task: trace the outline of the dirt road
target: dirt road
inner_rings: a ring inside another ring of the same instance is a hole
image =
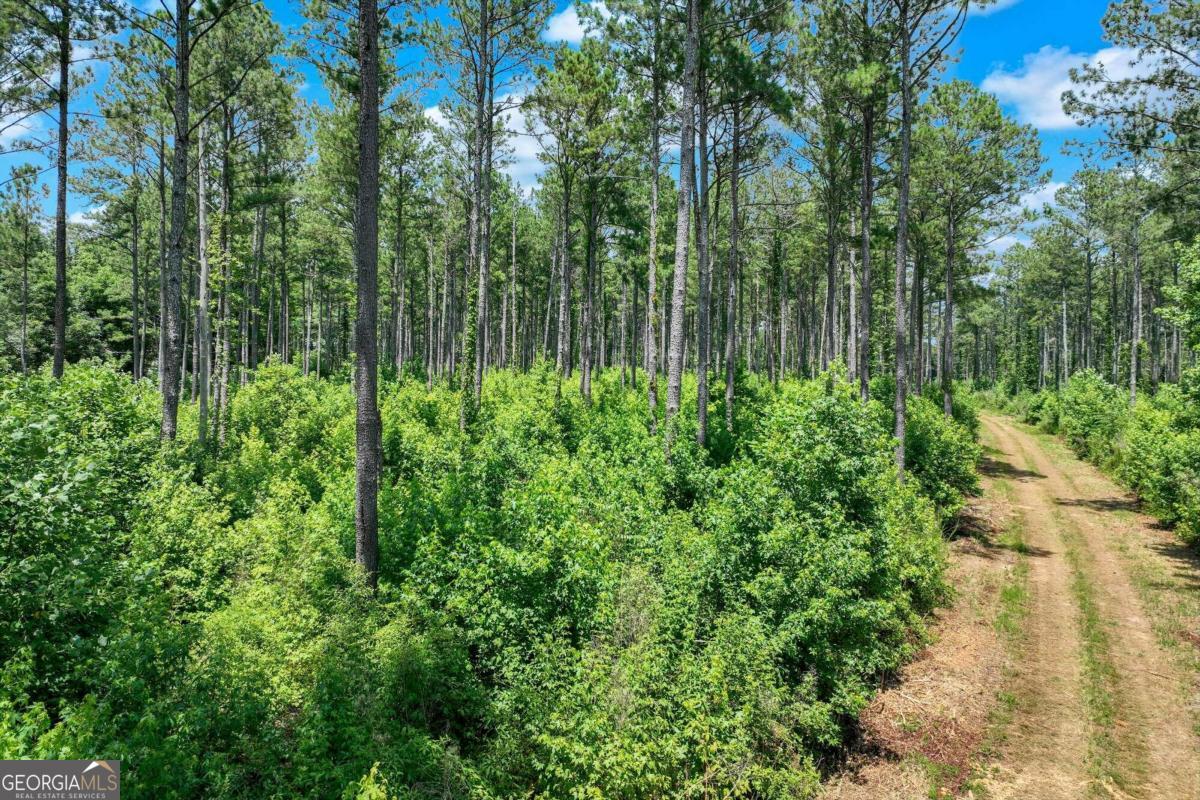
[[[874,752],[827,786],[826,798],[914,798],[958,795],[1013,800],[1072,800],[1098,797],[1155,800],[1200,800],[1200,562],[1170,533],[1137,511],[1134,500],[1094,468],[1076,460],[1062,444],[1001,416],[983,416],[985,495],[980,506],[992,529],[974,537],[970,546],[955,545],[955,581],[962,581],[955,607],[937,621],[934,643],[876,703],[864,718],[867,741]],[[964,713],[966,695],[986,700]],[[977,683],[974,694],[962,690],[963,677]],[[958,752],[968,743],[977,744],[969,758]],[[913,725],[913,714],[929,717],[929,724]],[[983,618],[995,621],[986,632],[979,630]],[[918,731],[907,741],[895,731]]]

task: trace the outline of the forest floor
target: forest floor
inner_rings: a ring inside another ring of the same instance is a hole
[[[1062,443],[1002,416],[983,415],[983,494],[973,502],[951,547],[954,602],[935,617],[930,645],[886,687],[861,717],[861,742],[845,768],[828,779],[822,800],[870,800],[955,797],[1031,800],[1090,798],[1200,800],[1200,558],[1154,520],[1140,513],[1133,499],[1093,467],[1076,459]]]

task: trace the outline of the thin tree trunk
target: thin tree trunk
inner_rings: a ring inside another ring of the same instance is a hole
[[[680,183],[676,213],[676,226],[671,315],[671,327],[668,360],[668,380],[665,416],[667,426],[666,444],[669,451],[672,437],[670,423],[680,407],[682,380],[684,365],[684,322],[692,193],[695,179],[694,152],[694,127],[697,63],[698,10],[699,0],[687,0],[687,25],[682,82],[682,98],[680,110],[681,139],[680,146]]]
[[[708,382],[711,348],[711,296],[712,282],[710,256],[709,219],[708,130],[708,93],[706,77],[701,67],[697,83],[699,88],[698,100],[699,112],[699,182],[697,190],[697,254],[699,278],[699,293],[697,313],[697,442],[702,447],[706,444],[708,425]]]
[[[562,214],[560,235],[561,239],[560,251],[560,275],[556,362],[556,368],[560,379],[569,368],[571,348],[571,268],[569,233],[570,205],[570,181],[564,181]]]
[[[647,399],[650,429],[652,433],[657,431],[658,387],[658,345],[656,341],[656,329],[660,323],[659,304],[657,294],[660,156],[660,113],[661,95],[660,82],[661,22],[657,2],[654,7],[651,62],[651,91],[650,136],[651,178],[649,208],[649,236],[647,280],[647,297],[645,331],[645,357],[647,380]]]
[[[374,590],[378,579],[378,516],[377,499],[381,461],[381,425],[377,396],[377,350],[376,331],[378,295],[379,101],[378,8],[374,0],[359,3],[359,72],[361,83],[358,118],[358,181],[355,222],[355,253],[357,288],[357,316],[355,322],[356,470],[355,518],[356,528],[356,561],[365,573],[368,585]]]
[[[21,319],[20,356],[22,375],[28,374],[28,359],[27,355],[28,341],[28,307],[29,285],[28,277],[29,273],[30,251],[29,241],[30,237],[30,224],[26,221],[22,225],[22,266],[21,289]]]
[[[130,248],[131,258],[132,301],[131,307],[132,343],[132,357],[131,366],[133,379],[138,382],[141,378],[141,345],[139,311],[139,240],[140,234],[137,192],[135,191],[132,203],[130,218],[131,230],[131,244]]]
[[[197,354],[195,377],[198,393],[198,437],[201,448],[205,444],[207,436],[209,404],[210,370],[209,294],[210,266],[208,257],[207,172],[205,161],[205,144],[204,127],[202,124],[198,137],[197,174],[198,252],[199,271],[197,297],[195,346]]]
[[[836,343],[838,339],[836,278],[836,251],[837,247],[836,230],[837,210],[834,206],[834,189],[830,187],[825,214],[826,232],[826,292],[823,328],[822,368],[827,369],[836,358]]]
[[[859,333],[859,314],[857,290],[858,272],[854,246],[855,230],[854,226],[855,220],[853,212],[850,213],[850,237],[851,243],[847,250],[849,264],[848,297],[849,328],[847,340],[847,354],[848,376],[852,384],[856,381],[860,364],[858,352],[860,338]]]
[[[158,143],[158,165],[157,184],[159,204],[158,236],[159,298],[160,323],[158,327],[158,349],[157,356],[158,386],[163,387],[167,348],[166,327],[164,323],[166,306],[167,258],[167,238],[166,229],[168,213],[166,199],[166,158],[165,125],[160,125]]]
[[[873,203],[874,179],[872,174],[875,147],[874,140],[874,108],[866,108],[863,115],[862,146],[862,172],[859,215],[860,229],[861,310],[859,317],[859,333],[858,356],[860,360],[858,371],[860,398],[865,404],[870,398],[870,335],[872,316],[871,233],[870,229]]]
[[[899,474],[903,479],[905,468],[906,409],[907,405],[907,374],[905,288],[907,272],[911,158],[911,136],[913,93],[910,58],[911,32],[909,20],[909,0],[899,0],[900,17],[899,24],[901,75],[901,123],[900,162],[897,205],[895,282],[895,356],[894,437],[896,441],[895,460]]]
[[[741,106],[736,100],[732,108],[730,187],[730,211],[728,260],[726,274],[726,332],[724,356],[725,366],[725,430],[732,434],[733,428],[736,368],[738,353],[737,329],[738,289],[740,278],[739,245],[740,224],[739,209]]]
[[[64,372],[67,305],[67,225],[68,157],[69,128],[68,107],[70,88],[69,80],[72,48],[70,36],[71,24],[70,15],[71,3],[65,2],[60,5],[62,16],[58,26],[59,68],[57,95],[58,117],[57,146],[57,180],[55,234],[55,275],[53,377],[57,379],[62,377]]]
[[[176,0],[175,25],[175,78],[173,115],[175,127],[172,168],[171,232],[168,253],[168,270],[162,315],[167,334],[162,392],[163,409],[160,432],[163,439],[174,440],[177,428],[177,414],[180,390],[182,324],[180,303],[184,241],[186,229],[188,157],[190,128],[190,18],[191,0]]]
[[[944,413],[947,418],[952,418],[953,398],[953,307],[954,261],[956,256],[955,245],[955,221],[952,213],[948,219],[946,239],[946,253],[943,325],[942,360],[940,366]]]
[[[589,191],[588,199],[586,205],[587,211],[585,237],[585,277],[582,289],[580,333],[580,391],[585,403],[591,404],[591,381],[593,361],[593,330],[596,315],[595,302],[597,232],[599,214],[594,186]]]
[[[1139,353],[1142,336],[1142,277],[1140,243],[1139,239],[1140,231],[1135,227],[1133,238],[1133,292],[1131,321],[1129,396],[1130,406],[1136,402],[1137,392],[1137,383],[1139,375]]]
[[[291,364],[291,352],[290,325],[291,327],[289,272],[288,268],[287,207],[285,202],[280,205],[280,281],[279,346],[282,363]]]

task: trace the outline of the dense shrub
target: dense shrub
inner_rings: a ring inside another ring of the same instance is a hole
[[[1025,402],[1021,419],[1047,433],[1058,433],[1060,426],[1061,403],[1058,393],[1049,389],[1044,389],[1032,395]]]
[[[1169,524],[1174,524],[1184,539],[1192,543],[1200,537],[1200,429],[1194,426],[1192,404],[1180,388],[1167,386],[1152,398],[1143,397],[1125,414],[1124,431],[1117,470],[1118,477],[1138,494],[1152,512]]]
[[[951,396],[951,417],[970,434],[972,440],[978,435],[979,425],[978,410],[982,400],[966,381],[956,381]],[[944,410],[944,398],[941,384],[937,382],[930,382],[925,385],[921,395],[940,410]]]
[[[353,400],[347,384],[302,377],[292,366],[266,366],[232,398],[226,441],[204,453],[178,448],[159,456],[154,394],[101,367],[73,367],[61,387],[43,376],[1,385],[0,462],[12,477],[0,513],[13,531],[3,567],[34,563],[57,593],[16,585],[1,598],[0,635],[10,655],[0,676],[0,753],[26,757],[111,753],[124,759],[129,797],[689,796],[796,797],[811,793],[820,755],[836,750],[883,674],[896,668],[922,640],[922,617],[942,596],[943,547],[938,522],[973,486],[974,447],[969,432],[923,400],[914,400],[909,429],[913,482],[896,482],[888,411],[837,379],[748,386],[733,429],[708,450],[694,444],[694,381],[688,383],[670,460],[647,424],[643,395],[622,386],[616,370],[597,375],[591,405],[544,364],[525,375],[490,374],[482,407],[465,431],[459,427],[459,393],[406,379],[382,387],[381,584],[377,597],[366,595],[353,563]],[[54,547],[81,561],[54,568]]]
[[[963,384],[958,384],[953,398],[951,419],[946,419],[940,384],[925,386],[922,396],[910,397],[907,402],[906,435],[906,468],[917,480],[924,495],[933,501],[943,520],[949,520],[962,508],[966,497],[978,490],[977,466],[982,453],[975,440],[979,427],[978,409],[982,401]],[[895,381],[889,374],[871,379],[871,396],[879,405],[879,424],[888,429],[892,428]]]
[[[1118,390],[1092,370],[1084,370],[1071,376],[1061,394],[1059,431],[1063,434],[1072,448],[1080,457],[1102,465],[1114,457],[1126,407],[1125,399]]]
[[[906,460],[911,473],[919,483],[924,494],[932,500],[947,519],[961,509],[965,497],[979,490],[976,469],[982,453],[968,428],[947,419],[941,406],[922,398],[911,398],[908,405],[908,417],[906,431]],[[978,426],[977,415],[974,405],[963,401],[961,414]]]
[[[5,663],[6,689],[27,704],[45,703],[54,715],[62,702],[78,699],[87,664],[104,657],[107,642],[103,629],[122,603],[131,514],[146,479],[146,469],[157,449],[157,413],[155,396],[143,386],[135,386],[114,370],[96,367],[77,367],[56,382],[45,371],[28,377],[0,376],[0,655]]]

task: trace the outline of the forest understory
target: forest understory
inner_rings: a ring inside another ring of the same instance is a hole
[[[778,800],[920,798],[1199,800],[1200,596],[1200,3],[1168,0],[281,0],[0,0],[0,554],[0,759],[119,759],[125,800]]]

